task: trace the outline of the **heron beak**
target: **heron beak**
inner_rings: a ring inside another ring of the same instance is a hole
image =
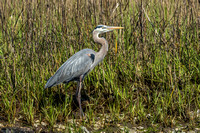
[[[121,29],[125,28],[123,27],[118,27],[110,26],[112,27],[107,27],[108,30]]]

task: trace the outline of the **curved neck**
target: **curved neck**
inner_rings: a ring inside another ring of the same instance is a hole
[[[99,36],[98,32],[95,32],[94,30],[93,34],[93,38],[95,42],[101,44],[102,46],[100,50],[99,49],[99,53],[98,51],[96,55],[100,58],[101,57],[103,59],[107,53],[108,49],[108,43],[106,39],[102,37],[102,38],[99,37],[98,34]]]

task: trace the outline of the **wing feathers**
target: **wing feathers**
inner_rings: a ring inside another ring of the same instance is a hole
[[[95,56],[95,51],[94,51],[90,49],[83,49],[75,54],[66,61],[57,71],[47,82],[45,86],[45,88],[49,88],[59,84],[63,82],[66,83],[72,80],[76,80],[77,79],[82,75],[84,75],[88,73],[89,72],[94,60]],[[94,55],[92,59],[91,57],[87,55],[90,54]]]

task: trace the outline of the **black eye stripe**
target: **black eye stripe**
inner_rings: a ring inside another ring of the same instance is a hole
[[[100,25],[99,25],[94,29],[100,28],[105,29],[105,27]]]
[[[94,29],[100,28],[103,26],[98,26]]]

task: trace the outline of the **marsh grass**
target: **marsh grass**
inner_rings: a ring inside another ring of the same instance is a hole
[[[32,125],[38,120],[48,123],[49,130],[54,130],[54,126],[58,123],[63,123],[69,127],[66,131],[76,130],[77,132],[82,130],[80,125],[88,127],[92,130],[96,130],[95,125],[100,120],[99,129],[103,129],[111,125],[119,123],[125,125],[130,122],[133,125],[144,125],[151,127],[150,131],[158,131],[157,127],[152,126],[158,123],[165,127],[173,127],[180,123],[187,123],[191,128],[197,126],[200,119],[196,112],[200,109],[200,79],[199,28],[200,24],[199,5],[198,0],[184,1],[155,0],[149,1],[143,1],[139,0],[133,1],[124,0],[120,1],[115,1],[110,0],[106,1],[82,1],[78,0],[70,1],[66,0],[62,1],[49,0],[45,1],[7,0],[0,1],[0,58],[1,62],[0,97],[0,109],[1,119],[11,124],[15,124],[18,118],[23,124]],[[78,111],[77,103],[73,99],[76,87],[76,83],[70,83],[67,85],[61,85],[45,90],[44,86],[46,82],[66,60],[76,52],[84,48],[90,48],[97,51],[101,47],[93,42],[91,32],[97,24],[124,26],[124,30],[117,31],[103,35],[109,41],[109,51],[104,61],[91,72],[85,80],[82,100],[86,102],[84,110],[88,119],[77,124],[70,123],[69,120],[77,118],[76,114]],[[117,51],[115,49],[116,44],[118,44]],[[120,5],[116,8],[117,2]],[[191,117],[191,112],[194,112]]]

